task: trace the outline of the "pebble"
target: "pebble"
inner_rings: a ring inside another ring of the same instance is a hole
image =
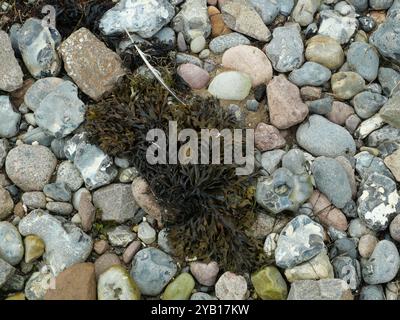
[[[73,163],[70,161],[63,161],[65,162],[61,162],[57,169],[57,173],[56,182],[59,183],[65,183],[71,191],[75,192],[76,191],[82,186],[83,182],[83,180],[80,173]]]
[[[96,282],[94,265],[91,263],[79,263],[69,267],[60,273],[54,280],[55,284],[54,288],[51,286],[44,296],[44,300],[96,300]]]
[[[231,33],[231,31],[227,26],[224,21],[223,17],[220,11],[214,6],[208,6],[207,11],[209,16],[211,27],[211,36],[212,38],[219,37],[219,36]],[[247,42],[250,43],[250,41]]]
[[[260,163],[263,169],[267,175],[271,175],[278,167],[281,161],[283,156],[286,152],[282,150],[277,149],[279,150],[275,150],[264,152],[261,156]]]
[[[317,63],[313,62],[306,62],[298,69],[292,71],[289,76],[288,79],[295,84],[300,87],[307,86],[321,86],[327,82],[331,77],[331,71],[327,68]]]
[[[86,109],[85,105],[78,97],[78,89],[71,81],[65,81],[60,84],[51,92],[42,99],[39,106],[35,111],[35,118],[38,126],[44,130],[49,134],[57,138],[62,138],[68,135],[78,128],[79,126],[84,120]]]
[[[381,67],[380,69],[379,67],[378,78],[380,85],[381,83],[383,93],[387,96],[391,96],[393,94],[400,91],[400,73],[394,70],[395,69]]]
[[[351,290],[356,290],[360,286],[361,280],[361,270],[359,261],[355,258],[353,258],[346,256],[340,256],[332,259],[332,264],[334,268],[335,274],[335,278],[341,279],[347,282]]]
[[[148,183],[141,177],[137,177],[132,183],[132,191],[133,197],[139,207],[146,213],[151,217],[158,221],[159,225],[161,222],[161,208],[157,202],[153,194],[150,190]]]
[[[313,187],[311,177],[307,174],[294,175],[288,168],[279,168],[270,176],[260,177],[257,182],[255,198],[258,204],[259,204],[269,212],[275,215],[285,210],[295,212],[298,210],[300,205],[302,204],[311,196]]]
[[[98,300],[140,300],[141,294],[139,289],[137,285],[126,270],[126,269],[121,266],[113,266],[99,276],[97,287],[97,294]]]
[[[11,278],[15,272],[15,268],[14,268],[8,263],[2,259],[0,257],[0,288],[7,283],[10,278],[11,280]]]
[[[117,54],[111,50],[86,28],[82,28],[70,35],[62,44],[59,49],[61,55],[64,62],[64,67],[67,73],[74,81],[81,90],[90,97],[95,100],[99,100],[107,93],[113,89],[116,84],[125,74],[121,60]],[[118,26],[121,27],[123,21],[118,21]],[[162,1],[168,4],[167,0],[157,0],[158,2]],[[146,17],[146,21],[150,21],[150,17]],[[107,13],[102,17],[102,22]],[[140,5],[141,0],[136,5]],[[145,5],[140,8],[146,8]],[[134,8],[139,9],[135,5]],[[158,11],[154,10],[153,13]]]
[[[85,133],[75,135],[65,143],[64,151],[68,159],[73,162],[75,166],[80,172],[86,186],[90,190],[92,190],[108,184],[117,176],[118,172],[113,163],[112,159],[96,146],[87,142]]]
[[[313,210],[314,215],[318,217],[319,221],[324,225],[333,227],[338,230],[343,231],[347,230],[348,225],[346,217],[343,212],[333,206],[332,205],[328,198],[317,190],[315,190],[312,195],[308,201],[311,203]]]
[[[152,228],[148,222],[144,221],[145,222],[140,223],[138,227],[138,238],[146,244],[150,244],[154,242],[156,239],[156,233],[154,229]]]
[[[284,279],[277,268],[273,266],[267,266],[256,272],[251,275],[251,281],[258,296],[263,300],[286,300],[287,295],[288,291],[287,285]]]
[[[389,99],[383,106],[380,110],[379,113],[382,119],[387,123],[394,127],[399,128],[400,128],[400,121],[398,116],[400,109],[399,107],[400,103],[400,94],[396,94],[390,98]]]
[[[365,82],[363,78],[357,73],[353,72],[339,72],[332,75],[331,82],[332,90],[335,96],[340,99],[346,100],[350,99],[365,89]]]
[[[146,248],[139,251],[134,257],[130,274],[139,287],[141,292],[143,295],[154,296],[160,294],[163,289],[175,275],[177,271],[177,267],[172,258],[162,251],[155,248]]]
[[[107,241],[105,240],[97,240],[99,241],[95,241],[93,248],[93,249],[96,253],[100,255],[106,252],[110,247]]]
[[[62,202],[48,202],[46,205],[46,209],[51,212],[57,214],[66,216],[70,215],[73,211],[73,207],[70,203]]]
[[[320,191],[326,195],[333,205],[340,209],[344,208],[344,207],[351,199],[352,193],[349,181],[346,172],[341,164],[337,160],[327,157],[317,157],[313,163],[311,170],[317,187]]]
[[[372,34],[370,38],[370,43],[376,47],[382,56],[388,59],[398,63],[398,59],[400,52],[400,32],[398,31],[398,27],[400,19],[400,10],[394,10],[390,12],[384,22],[378,26],[378,28]]]
[[[252,82],[252,86],[254,87],[261,84],[266,84],[272,79],[273,73],[272,67],[270,62],[265,54],[259,49],[255,47],[247,45],[239,45],[225,51],[222,57],[222,65],[224,68],[231,69],[245,73],[250,76]]]
[[[187,45],[185,41],[184,36],[182,32],[179,32],[177,36],[177,47],[178,51],[183,52],[185,52],[187,49]]]
[[[45,244],[41,238],[35,235],[29,235],[24,238],[25,253],[24,260],[27,264],[33,262],[42,256],[45,250]]]
[[[33,83],[26,92],[24,99],[25,104],[30,110],[35,111],[39,108],[40,104],[44,98],[56,89],[60,84],[64,83],[64,80],[54,77],[49,77],[40,79]]]
[[[287,300],[353,300],[353,296],[350,288],[346,282],[341,279],[323,279],[317,281],[313,280],[295,281],[291,286],[288,296]]]
[[[313,17],[317,10],[320,5],[320,1],[316,0],[299,0],[294,8],[292,12],[292,17],[295,22],[299,23],[303,27],[307,26],[313,22]]]
[[[59,273],[66,268],[76,263],[85,261],[92,249],[92,241],[91,237],[87,235],[79,228],[69,223],[61,221],[49,214],[39,209],[31,212],[20,221],[19,226],[19,232],[24,236],[31,235],[35,235],[39,237],[44,241],[46,249],[44,256],[44,260],[48,264],[55,275]]]
[[[217,298],[206,293],[202,292],[196,292],[192,294],[190,300],[218,300]]]
[[[322,226],[313,221],[308,217],[304,215],[299,215],[288,223],[282,231],[277,242],[277,247],[275,251],[275,259],[277,267],[286,268],[291,268],[299,264],[307,261],[319,254],[324,248],[323,238],[324,238]]]
[[[15,112],[8,96],[0,96],[0,138],[9,138],[13,137],[18,134],[21,117],[20,113]]]
[[[344,64],[345,56],[343,50],[339,42],[332,38],[327,36],[320,35],[316,35],[308,40],[306,43],[306,47],[305,56],[307,60],[318,63],[332,70],[340,68]]]
[[[274,0],[251,0],[250,3],[260,16],[265,24],[268,25],[272,23],[278,15],[280,11],[280,4],[278,1]]]
[[[274,76],[267,86],[267,91],[270,119],[272,125],[279,129],[286,129],[302,122],[308,116],[308,107],[302,100],[300,96],[300,91],[296,86],[286,79],[284,75]],[[280,94],[283,92],[287,93],[284,95]]]
[[[135,33],[144,38],[150,38],[158,32],[164,25],[168,24],[175,14],[174,7],[166,0],[157,0],[150,2],[143,0],[138,0],[134,1],[130,0],[122,0],[109,10],[101,17],[99,27],[103,34],[110,35],[125,33],[125,29],[129,32]]]
[[[227,71],[219,74],[212,80],[208,88],[209,93],[218,99],[231,100],[244,100],[248,95],[252,86],[251,79],[248,75],[242,72],[234,71]]]
[[[389,228],[391,237],[395,240],[395,241],[400,242],[400,215],[396,215],[396,216],[392,221],[390,224]]]
[[[362,76],[367,82],[371,82],[375,80],[378,75],[379,63],[379,57],[375,47],[367,43],[357,42],[353,42],[350,46],[347,52],[347,62],[350,69],[355,72]]]
[[[35,145],[20,145],[12,149],[11,149],[6,158],[6,171],[8,176],[18,187],[24,191],[41,191],[49,181],[58,161],[49,149],[43,146]]]
[[[96,260],[94,264],[95,265],[95,269],[96,279],[100,279],[98,278],[106,271],[110,268],[114,266],[120,266],[121,264],[119,257],[116,254],[112,253],[105,253],[96,259]]]
[[[207,86],[208,82],[209,84],[210,77],[207,71],[201,68],[196,65],[190,63],[186,63],[180,65],[177,70],[178,75],[181,76],[184,81],[193,89],[201,89]]]
[[[100,209],[102,214],[101,217],[102,221],[114,221],[122,223],[129,219],[133,218],[136,214],[138,210],[138,206],[132,194],[131,187],[125,184],[112,184],[101,188],[97,190],[93,193],[93,203],[95,207]]]
[[[332,122],[342,126],[345,125],[347,118],[354,114],[354,110],[352,107],[345,103],[338,101],[334,101],[332,104],[331,110],[326,115],[327,118]]]
[[[397,182],[400,182],[400,149],[399,149],[384,159],[384,163],[391,172],[395,178]]]
[[[210,21],[207,10],[207,1],[187,0],[181,7],[181,9],[178,14],[176,14],[172,21],[172,28],[177,32],[182,32],[187,42],[189,42],[198,36],[202,35],[206,40],[211,32],[211,26]]]
[[[26,283],[24,293],[27,300],[43,300],[47,291],[50,287],[54,279],[50,272],[46,271],[40,272],[34,272]]]
[[[247,283],[244,277],[228,271],[221,275],[215,285],[215,291],[216,297],[220,300],[244,300],[248,297],[248,292]]]
[[[0,51],[0,74],[2,75],[0,79],[0,90],[10,92],[14,91],[20,88],[23,84],[23,73],[21,69],[15,56],[11,41],[9,37],[5,31],[1,30],[0,33],[0,47],[2,48]]]
[[[210,50],[208,49],[203,49],[199,54],[199,58],[203,60],[208,58],[210,55]]]
[[[368,119],[361,122],[353,135],[357,138],[363,139],[367,137],[368,137],[369,134],[378,129],[382,127],[385,123],[380,114],[375,114],[375,115]]]
[[[2,168],[5,162],[6,158],[9,148],[9,143],[7,139],[0,139],[0,169]]]
[[[276,149],[280,149],[286,145],[286,141],[281,135],[278,129],[274,128],[276,127],[260,122],[257,126],[254,133],[254,139],[255,145],[261,152]]]
[[[201,285],[208,286],[212,286],[215,284],[217,276],[219,272],[219,267],[217,263],[218,262],[213,261],[208,263],[198,262],[194,262],[190,263],[190,271],[195,278]]]
[[[159,248],[163,250],[165,252],[171,254],[173,253],[173,249],[170,244],[168,238],[168,233],[167,229],[162,229],[158,234],[157,245],[158,243]]]
[[[367,285],[363,286],[360,292],[360,296],[359,299],[362,300],[386,300],[385,295],[383,289],[381,285]]]
[[[363,91],[354,97],[352,102],[356,113],[362,119],[367,119],[371,117],[378,112],[383,105],[387,102],[387,98],[381,94],[375,93],[368,91]]]
[[[24,253],[24,248],[21,236],[16,227],[12,224],[6,221],[2,221],[0,224],[0,239],[3,239],[0,243],[0,258],[8,263],[13,266],[17,265],[22,260]]]
[[[0,186],[0,221],[4,220],[10,216],[13,212],[14,207],[14,203],[12,198],[10,194],[7,190]]]
[[[54,201],[58,201],[67,202],[71,200],[71,191],[67,185],[63,182],[58,182],[54,183],[48,184],[44,186],[43,191],[47,197],[48,197],[54,200]]]
[[[33,77],[37,79],[48,77],[55,76],[60,72],[61,66],[61,61],[56,50],[61,42],[61,36],[57,30],[49,25],[42,24],[42,20],[34,18],[28,18],[18,32],[18,45],[25,65]]]
[[[172,281],[166,288],[164,292],[161,297],[162,300],[189,300],[190,297],[195,286],[195,282],[192,276],[188,273],[182,273]]]
[[[221,10],[225,24],[231,29],[251,37],[260,41],[268,41],[271,37],[271,33],[268,28],[264,23],[261,17],[256,11],[249,3],[242,1],[231,1],[223,3]]]
[[[330,279],[334,278],[334,272],[328,256],[326,250],[322,250],[318,255],[306,262],[298,265],[292,268],[286,269],[284,274],[287,280],[291,283],[301,280],[311,280]]]
[[[369,284],[379,284],[386,283],[392,280],[396,275],[399,270],[400,266],[400,259],[398,250],[395,245],[391,241],[386,240],[379,241],[370,257],[362,266],[362,273],[364,281]]]
[[[140,250],[142,245],[140,241],[133,241],[132,243],[128,245],[128,246],[125,250],[122,257],[124,262],[125,263],[127,264],[131,262],[136,253]]]
[[[123,247],[125,247],[130,243],[136,238],[136,234],[132,232],[130,228],[128,226],[124,225],[120,225],[113,228],[109,231],[107,232],[107,236],[109,241],[112,246]]]
[[[400,208],[400,198],[396,188],[396,183],[391,179],[378,173],[374,172],[367,178],[360,188],[359,192],[358,205],[357,209],[358,215],[368,227],[376,231],[382,231],[386,229]]]
[[[193,53],[199,53],[205,48],[206,44],[206,40],[203,35],[200,35],[193,39],[190,44],[190,48]]]
[[[338,157],[336,156],[354,155],[356,150],[355,142],[347,130],[319,115],[311,115],[308,120],[300,125],[296,134],[297,141],[300,146],[315,156]]]
[[[170,47],[170,48],[174,48],[176,44],[176,37],[175,32],[172,28],[168,27],[164,27],[158,32],[154,35],[154,39],[162,44],[164,44]]]
[[[308,105],[310,113],[315,114],[326,115],[332,110],[333,98],[329,96],[323,98],[312,101],[307,101],[306,104]]]
[[[361,120],[357,115],[353,114],[346,119],[345,126],[345,128],[352,134],[356,131],[361,122]]]
[[[341,15],[335,11],[331,10],[324,10],[319,13],[320,15],[321,22],[318,33],[321,35],[328,36],[332,38],[337,40],[341,44],[348,43],[356,31],[358,27],[358,22],[354,14],[350,14],[346,16]]]
[[[197,66],[201,68],[202,68],[203,64],[201,60],[197,57],[189,54],[182,53],[178,53],[176,56],[176,62],[178,65],[183,64],[189,63]]]
[[[273,31],[273,38],[269,44],[265,47],[265,51],[269,59],[271,60],[274,70],[284,73],[289,72],[300,67],[304,61],[304,45],[300,33],[301,27],[297,24],[293,24],[288,26],[278,27]]]
[[[368,234],[361,236],[358,246],[358,250],[359,252],[361,257],[365,258],[369,258],[373,252],[378,242],[378,240],[375,236]]]
[[[216,54],[220,54],[231,48],[241,45],[250,45],[250,40],[240,33],[232,32],[233,33],[223,34],[225,35],[220,35],[211,40],[209,44],[209,47],[212,52]]]

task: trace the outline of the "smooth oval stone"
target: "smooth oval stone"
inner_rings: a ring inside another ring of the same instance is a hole
[[[325,118],[319,115],[311,115],[307,121],[300,125],[297,131],[296,136],[297,141],[301,147],[316,156],[336,157],[342,155],[354,155],[356,150],[355,142],[349,132],[342,127],[331,122]]]
[[[306,42],[307,48],[306,46],[305,56],[308,61],[312,61],[323,65],[328,68],[332,70],[340,68],[343,65],[345,58],[343,50],[339,42],[327,36],[320,35],[316,35],[310,39]]]
[[[302,87],[303,86],[321,86],[329,80],[331,76],[331,71],[324,66],[314,62],[305,62],[302,67],[291,72],[289,76],[289,80],[298,86]]]
[[[377,284],[386,283],[392,280],[396,275],[399,269],[400,265],[400,259],[398,250],[393,242],[387,240],[383,240],[378,243],[373,252],[371,256],[362,266],[362,273],[364,281],[369,284]]]
[[[24,102],[28,108],[34,111],[39,108],[41,102],[47,95],[55,90],[58,86],[64,82],[64,80],[60,78],[52,77],[48,77],[41,79],[37,80],[27,91],[24,97]]]
[[[330,201],[338,208],[343,208],[351,199],[352,194],[350,184],[346,172],[341,164],[336,160],[331,158],[325,157],[319,157],[313,162],[312,167],[312,172],[318,189],[327,196]]]
[[[210,41],[209,46],[210,50],[214,53],[216,54],[220,54],[224,52],[230,48],[240,45],[250,45],[250,40],[240,33],[232,32],[232,33],[221,35],[217,37]]]
[[[251,281],[253,285],[258,296],[263,300],[285,300],[287,296],[288,291],[286,282],[277,268],[273,266],[267,266],[256,272],[251,275]]]
[[[248,75],[242,72],[232,71],[227,71],[219,74],[213,79],[208,88],[208,91],[214,96],[219,99],[232,100],[241,100],[245,99],[248,95],[252,86],[251,79]]]
[[[8,222],[4,221],[0,223],[0,258],[9,263],[10,265],[15,266],[21,261],[24,254],[24,248],[21,236],[16,227]]]
[[[379,61],[379,57],[377,52],[375,48],[371,45],[367,43],[359,42],[353,42],[350,47],[347,53],[347,62],[351,70],[356,72],[362,76],[366,81],[371,82],[375,80],[378,75]]]
[[[193,290],[195,286],[195,282],[192,276],[188,273],[182,273],[173,281],[167,286],[162,296],[162,300],[188,300],[190,297]]]
[[[387,98],[382,95],[368,91],[364,91],[356,95],[353,99],[353,105],[356,112],[358,116],[362,119],[367,119],[371,117],[378,112],[381,107],[387,102]]]

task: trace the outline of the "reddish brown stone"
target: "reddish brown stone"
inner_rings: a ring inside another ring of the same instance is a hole
[[[55,280],[54,288],[50,287],[45,296],[44,300],[96,300],[96,286],[95,269],[93,263],[79,263],[68,268],[58,275]]]
[[[284,147],[286,143],[285,139],[281,135],[278,129],[271,125],[268,125],[264,123],[259,123],[255,130],[254,139],[255,137],[255,145],[261,152],[265,151],[277,149]]]

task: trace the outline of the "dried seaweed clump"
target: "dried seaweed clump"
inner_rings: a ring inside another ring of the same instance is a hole
[[[116,92],[108,99],[88,109],[86,129],[93,142],[97,143],[105,152],[115,155],[122,153],[131,154],[134,165],[146,180],[159,203],[165,210],[162,219],[169,231],[168,236],[175,255],[182,260],[196,258],[203,261],[216,260],[223,269],[241,272],[253,270],[265,262],[262,247],[262,242],[252,237],[247,231],[254,218],[255,203],[254,198],[255,176],[236,176],[236,165],[172,164],[149,164],[146,159],[146,152],[151,142],[145,140],[148,130],[156,128],[163,129],[168,138],[168,124],[170,120],[177,121],[178,129],[191,128],[199,132],[203,128],[215,128],[221,130],[225,128],[240,128],[234,116],[221,107],[216,100],[186,96],[187,105],[178,104],[159,83],[137,74],[129,79],[122,91]],[[173,76],[168,80],[174,88]],[[166,74],[162,74],[164,78],[168,78]]]

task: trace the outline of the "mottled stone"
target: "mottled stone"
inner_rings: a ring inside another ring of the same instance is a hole
[[[260,151],[266,151],[281,148],[285,146],[286,142],[279,132],[280,131],[273,126],[263,123],[259,123],[256,128],[254,133],[254,137],[255,145]]]
[[[122,0],[104,14],[100,21],[99,28],[106,35],[111,35],[125,33],[125,29],[129,32],[135,33],[144,38],[149,38],[156,34],[162,27],[170,22],[174,15],[174,8],[170,2],[166,0],[156,0],[152,1],[140,0]]]
[[[285,75],[280,75],[273,78],[269,83],[267,87],[268,102],[271,124],[280,129],[286,129],[302,122],[308,116],[308,107],[302,100],[300,96],[300,91],[296,86],[286,79]],[[285,91],[285,95],[281,94]]]
[[[346,100],[350,99],[365,89],[365,82],[363,78],[357,73],[353,72],[339,72],[332,75],[331,82],[332,90],[335,96],[340,99]]]
[[[273,266],[267,266],[256,272],[251,275],[251,280],[257,294],[262,300],[285,300],[288,292],[287,285],[285,281],[277,268]]]
[[[337,40],[340,44],[344,44],[348,42],[356,31],[358,27],[358,22],[354,14],[350,14],[346,16],[343,16],[333,10],[324,10],[320,12],[321,23],[318,32],[321,35],[325,35]]]
[[[0,258],[8,263],[13,266],[17,265],[22,259],[24,254],[24,248],[21,236],[16,227],[12,224],[6,221],[2,221],[0,224],[0,239],[2,239],[0,243]]]
[[[117,54],[109,49],[88,30],[84,27],[69,36],[60,46],[59,50],[64,62],[64,67],[66,71],[82,91],[93,99],[98,100],[113,89],[116,84],[126,73],[123,69],[121,60]]]
[[[57,274],[66,268],[76,263],[85,261],[92,249],[92,241],[91,237],[87,235],[79,228],[69,223],[61,221],[49,214],[39,209],[31,212],[20,221],[19,226],[19,230],[22,235],[35,235],[39,237],[44,241],[46,249],[43,257],[46,263],[48,263],[53,273]]]
[[[275,257],[276,265],[282,268],[290,268],[307,261],[319,254],[324,248],[323,237],[323,228],[308,217],[304,215],[300,215],[295,218],[284,228],[280,234],[275,252]]]
[[[246,35],[261,41],[268,41],[271,37],[271,33],[267,27],[264,23],[262,19],[252,6],[246,2],[242,0],[238,0],[236,1],[228,1],[223,3],[221,10],[223,17],[224,21],[229,28],[238,32]]]
[[[314,62],[306,62],[298,69],[292,71],[289,76],[289,80],[295,84],[300,87],[307,86],[320,86],[327,82],[331,76],[331,71],[326,67]]]
[[[9,37],[5,31],[1,30],[0,33],[0,74],[2,75],[0,78],[0,90],[11,92],[16,90],[22,86],[23,82],[23,74],[21,68],[18,63],[17,59],[15,57],[11,42]]]
[[[219,272],[219,268],[218,263],[214,261],[207,263],[198,262],[196,261],[197,262],[192,262],[190,265],[190,271],[198,282],[202,285],[207,286],[212,286],[215,284],[217,276]]]
[[[248,295],[247,284],[245,278],[242,276],[229,271],[223,273],[215,285],[215,294],[219,300],[245,300]]]
[[[337,69],[343,65],[345,58],[343,50],[340,44],[334,39],[327,36],[319,35],[313,37],[306,42],[307,48],[306,46],[305,56],[307,60],[315,62],[320,64],[332,70]]]
[[[5,219],[12,214],[14,207],[14,203],[12,198],[9,192],[0,185],[0,221]]]
[[[45,147],[37,145],[36,146],[30,145],[20,145],[13,149],[8,153],[5,166],[9,178],[20,188],[25,191],[40,191],[48,183],[53,172],[56,166],[57,160],[50,150]]]
[[[347,53],[347,62],[351,70],[356,72],[362,76],[366,81],[371,82],[375,80],[378,75],[379,61],[379,57],[375,47],[369,44],[360,42],[353,42],[350,47]]]
[[[18,134],[21,115],[17,112],[15,112],[13,107],[8,96],[0,96],[0,138],[9,138],[13,137]]]
[[[312,280],[307,280],[297,281],[292,284],[288,296],[288,300],[354,300],[351,290],[346,282],[340,279],[323,279],[318,281]]]
[[[298,24],[292,24],[290,25],[276,28],[273,32],[273,38],[269,44],[265,48],[266,54],[272,62],[274,69],[275,70],[283,73],[288,72],[300,67],[304,61],[304,45],[300,33],[300,28]]]

